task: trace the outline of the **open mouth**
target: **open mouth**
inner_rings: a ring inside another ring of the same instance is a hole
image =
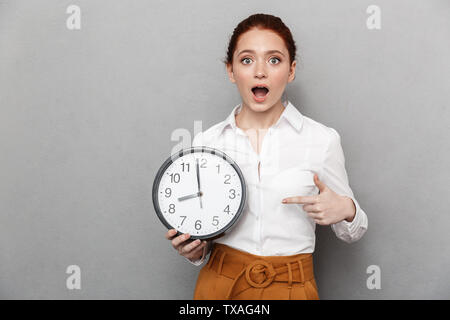
[[[264,99],[267,94],[268,94],[269,90],[265,85],[258,85],[256,86],[255,86],[251,89],[255,97],[255,98],[260,99]]]

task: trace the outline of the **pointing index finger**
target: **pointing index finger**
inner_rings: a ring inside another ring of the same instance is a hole
[[[318,196],[296,196],[292,197],[283,198],[282,203],[287,203],[287,204],[291,203],[304,204],[313,204],[318,202]]]

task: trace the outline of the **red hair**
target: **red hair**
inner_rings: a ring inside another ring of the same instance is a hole
[[[290,60],[290,65],[296,58],[296,45],[289,28],[286,26],[280,18],[272,15],[259,13],[258,14],[254,14],[239,23],[234,30],[229,42],[227,54],[226,58],[223,62],[227,65],[231,65],[233,61],[233,56],[239,37],[244,33],[254,28],[264,29],[271,30],[275,32],[283,39],[287,49],[288,49]]]

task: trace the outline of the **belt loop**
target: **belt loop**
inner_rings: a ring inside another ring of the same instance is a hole
[[[220,258],[219,263],[218,270],[218,274],[220,275],[222,271],[222,267],[224,258],[226,254],[226,253],[227,252],[223,251]]]
[[[305,280],[304,274],[303,267],[301,259],[299,260],[298,260],[300,275],[301,273],[301,283],[304,284]]]
[[[217,253],[217,250],[213,250],[213,251],[208,263],[208,268],[210,269],[213,263],[213,261]]]
[[[288,278],[289,276],[288,283],[288,288],[291,289],[292,287],[292,275],[291,264],[289,263],[287,263],[288,271]]]

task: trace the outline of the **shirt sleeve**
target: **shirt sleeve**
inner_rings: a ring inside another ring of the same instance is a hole
[[[200,266],[204,262],[206,258],[209,254],[210,253],[212,244],[211,241],[208,241],[207,245],[203,248],[203,253],[201,258],[197,260],[193,261],[185,257],[184,257],[187,261],[196,266]]]
[[[323,170],[323,176],[318,178],[321,180],[334,191],[341,196],[346,196],[352,199],[355,205],[356,213],[352,221],[350,222],[343,220],[337,223],[330,225],[337,237],[345,242],[350,243],[358,241],[368,229],[368,219],[366,213],[362,210],[349,185],[348,178],[345,167],[345,159],[341,143],[341,139],[339,134],[335,129],[331,128],[332,132],[332,136],[326,152]]]

